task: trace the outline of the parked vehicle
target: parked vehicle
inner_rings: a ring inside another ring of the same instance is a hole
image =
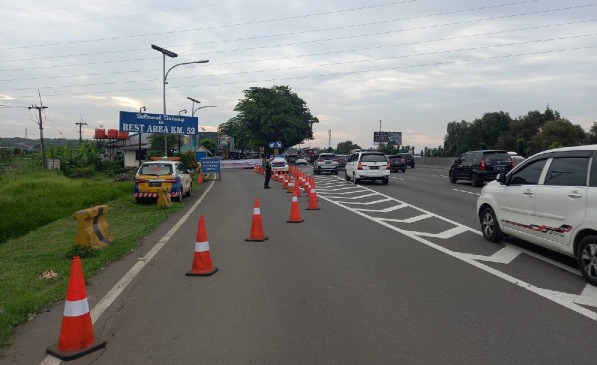
[[[576,258],[580,270],[585,278],[592,284],[597,286],[597,145],[590,145],[555,149],[544,151],[528,158],[509,173],[500,173],[496,181],[492,181],[483,188],[477,202],[477,211],[483,235],[487,241],[499,242],[504,234],[510,235],[529,242]]]
[[[337,155],[338,161],[338,170],[345,170],[345,167],[348,160],[350,156],[348,155]]]
[[[389,155],[388,158],[390,162],[390,170],[391,172],[395,171],[399,171],[406,172],[407,165],[404,158],[400,155]]]
[[[181,161],[160,160],[158,161],[152,161],[144,162],[139,168],[135,176],[134,195],[137,203],[149,199],[157,199],[161,189],[167,188],[171,198],[182,202],[183,195],[190,196],[192,188],[192,177]]]
[[[515,152],[509,151],[508,153],[512,159],[513,161],[513,162],[514,167],[526,159]]]
[[[335,154],[331,153],[321,153],[318,157],[314,162],[313,168],[315,174],[319,174],[322,172],[329,172],[338,175],[338,159]]]
[[[345,167],[345,177],[346,181],[352,181],[356,184],[363,180],[381,180],[384,185],[388,184],[390,176],[390,163],[387,157],[384,153],[376,151],[361,151],[351,155],[351,156]]]
[[[463,154],[457,159],[452,164],[449,171],[449,179],[452,184],[459,180],[469,180],[473,186],[482,186],[484,182],[494,180],[499,173],[505,173],[509,171],[513,168],[513,161],[507,151],[501,150],[480,150],[476,151],[470,151]]]

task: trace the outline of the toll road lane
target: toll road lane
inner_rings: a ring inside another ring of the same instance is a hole
[[[481,261],[471,253],[464,255],[443,246],[478,239],[479,235],[459,225],[389,196],[382,196],[365,187],[346,184],[330,175],[317,179],[320,210],[306,211],[306,195],[299,198],[303,223],[287,224],[291,201],[290,195],[276,182],[270,190],[262,189],[263,177],[247,170],[230,171],[225,178],[217,182],[189,217],[169,238],[159,252],[95,323],[96,333],[109,341],[106,348],[76,360],[76,364],[219,363],[225,364],[248,363],[458,363],[592,363],[597,353],[590,341],[597,333],[594,319],[578,310],[574,300],[569,307],[553,300],[546,293],[530,291],[525,285],[505,279],[490,265],[501,265],[515,254],[500,251],[500,245],[484,245],[474,254],[495,260]],[[220,270],[211,277],[185,277],[192,263],[199,215],[204,215],[212,261]],[[251,227],[254,199],[259,199],[265,234],[271,238],[263,242],[245,242]],[[39,352],[40,360],[46,346],[56,339],[40,337],[16,340]],[[151,235],[138,253],[148,251],[163,237]],[[91,297],[102,298],[106,293],[93,285],[88,288]],[[107,274],[109,267],[92,282],[118,281]],[[36,332],[56,336],[58,329],[43,327]],[[61,318],[59,309],[45,313],[45,317]],[[34,319],[29,326],[48,324]],[[176,222],[168,221],[165,233]]]

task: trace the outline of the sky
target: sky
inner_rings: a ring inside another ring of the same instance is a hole
[[[233,110],[248,88],[288,85],[304,102],[321,123],[313,125],[314,139],[305,141],[302,147],[336,147],[339,142],[351,141],[364,148],[373,147],[374,131],[402,132],[402,143],[418,150],[442,146],[448,122],[481,118],[485,113],[502,111],[514,118],[549,107],[587,131],[597,119],[597,2],[588,0],[551,1],[543,0],[450,0],[303,0],[299,1],[245,0],[164,1],[152,0],[52,0],[3,0],[0,28],[0,137],[40,138],[37,110],[28,107],[43,105],[43,137],[79,139],[79,122],[83,139],[93,139],[95,128],[118,129],[120,111],[138,112],[144,106],[148,113],[163,114],[163,55],[151,47],[152,43],[179,55],[175,58],[166,57],[166,114],[192,113],[190,97],[200,101],[195,112],[200,126],[211,132],[237,114]],[[200,60],[210,60],[202,64],[174,65]]]

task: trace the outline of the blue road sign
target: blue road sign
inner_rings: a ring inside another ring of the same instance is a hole
[[[268,145],[270,148],[282,148],[283,145],[281,141],[276,141],[274,142],[269,142]]]
[[[218,158],[203,158],[200,160],[201,164],[201,172],[204,173],[220,173],[221,163],[220,159]]]
[[[121,110],[120,115],[120,121],[119,130],[124,132],[143,133],[160,133],[180,135],[198,135],[198,117],[191,117],[175,115],[152,114],[146,113],[125,112]]]

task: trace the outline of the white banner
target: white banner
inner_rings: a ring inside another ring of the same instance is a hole
[[[263,164],[262,163],[261,159],[243,159],[241,160],[221,160],[221,167],[222,169],[231,168],[253,168],[255,164],[259,165]]]

